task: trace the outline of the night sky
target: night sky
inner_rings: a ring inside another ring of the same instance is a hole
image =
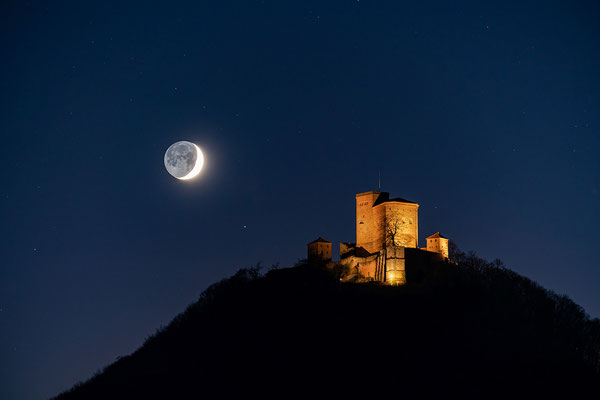
[[[152,2],[3,2],[0,8],[0,130],[1,134],[0,241],[0,399],[42,399],[55,395],[141,345],[145,339],[187,307],[210,284],[253,264],[290,266],[306,254],[306,244],[320,235],[334,243],[355,240],[355,193],[377,189],[380,170],[383,190],[419,203],[420,241],[439,230],[462,248],[489,259],[500,258],[510,268],[579,303],[591,316],[600,317],[600,270],[597,239],[600,220],[600,7],[596,1],[467,3],[336,1]],[[167,147],[178,140],[192,141],[203,149],[207,162],[197,180],[185,182],[168,175],[162,160]]]

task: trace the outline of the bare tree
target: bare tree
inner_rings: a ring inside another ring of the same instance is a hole
[[[387,278],[387,259],[388,249],[398,246],[401,239],[401,235],[403,230],[401,217],[396,213],[389,214],[391,215],[386,214],[383,221],[383,231],[384,235],[383,239],[382,248],[377,263],[375,273],[375,279],[382,282],[385,282]]]
[[[402,223],[401,219],[397,213],[395,213],[388,217],[387,214],[384,220],[384,248],[393,247],[397,246],[400,241],[400,236],[403,230],[402,227]]]

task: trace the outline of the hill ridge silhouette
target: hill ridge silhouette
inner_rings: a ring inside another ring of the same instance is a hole
[[[469,397],[527,394],[541,396],[597,394],[600,380],[600,320],[590,318],[579,305],[504,267],[500,261],[488,262],[471,253],[456,251],[453,262],[441,264],[427,274],[422,282],[395,287],[371,283],[341,283],[337,271],[330,271],[318,260],[302,260],[295,267],[270,270],[262,275],[259,266],[242,269],[232,276],[208,287],[196,302],[149,338],[134,353],[120,358],[90,379],[58,395],[55,399],[197,398],[211,393],[257,395],[268,397],[324,394],[355,395],[363,391],[371,395],[416,394],[426,397],[453,394]]]

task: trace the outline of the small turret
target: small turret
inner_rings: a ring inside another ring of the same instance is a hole
[[[441,254],[447,260],[449,256],[449,240],[438,232],[425,239],[427,240],[427,246],[426,250],[431,252],[435,252]]]
[[[332,243],[320,237],[315,240],[307,244],[308,252],[308,259],[316,258],[320,258],[326,261],[330,261],[332,258]]]

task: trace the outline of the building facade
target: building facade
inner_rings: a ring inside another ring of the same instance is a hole
[[[316,258],[320,258],[326,261],[330,261],[332,258],[332,243],[320,237],[315,240],[307,244],[308,252],[308,259]]]
[[[426,239],[427,241],[427,247],[422,249],[432,252],[440,253],[445,259],[449,259],[449,239],[445,237],[438,232]]]

